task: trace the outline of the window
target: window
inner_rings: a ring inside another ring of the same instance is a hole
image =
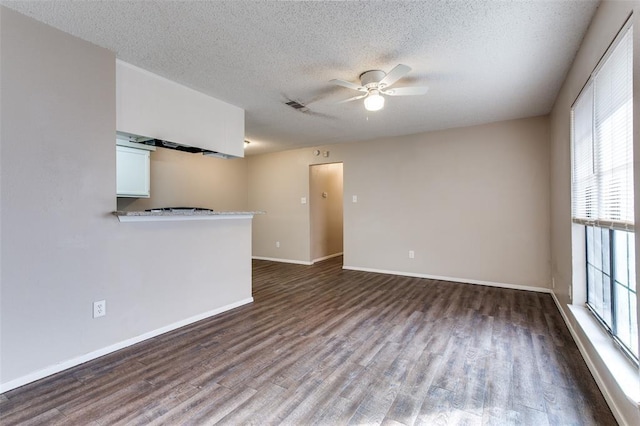
[[[636,362],[638,361],[638,335],[635,257],[633,171],[632,27],[625,26],[594,72],[572,108],[572,213],[573,221],[585,227],[586,255],[587,305],[611,335]]]
[[[633,358],[637,360],[638,336],[636,309],[637,302],[635,276],[635,246],[634,233],[594,226],[586,226],[587,272],[587,303],[591,311],[595,314],[605,327]]]

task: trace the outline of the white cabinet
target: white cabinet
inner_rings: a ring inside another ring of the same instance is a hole
[[[117,192],[117,197],[150,198],[150,151],[146,149],[142,149],[125,146],[117,145],[116,150]]]
[[[116,63],[116,130],[120,132],[172,142],[179,144],[238,157],[244,157],[244,110],[240,108],[194,90],[119,60]]]

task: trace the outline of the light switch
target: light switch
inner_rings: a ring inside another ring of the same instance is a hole
[[[305,204],[307,203],[307,199],[306,197],[302,197],[301,200],[301,204]]]
[[[353,195],[352,197],[352,201],[353,203],[357,203],[358,197],[357,199],[357,195]]]

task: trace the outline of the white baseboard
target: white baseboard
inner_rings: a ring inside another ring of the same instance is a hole
[[[262,260],[278,262],[283,263],[287,263],[305,265],[312,265],[313,263],[308,261],[294,260],[290,259],[274,258],[258,256],[252,256],[252,259],[257,260]]]
[[[481,285],[495,287],[546,293],[551,293],[551,289],[540,287],[519,285],[515,284],[503,283],[469,279],[461,278],[438,276],[426,274],[408,272],[385,270],[370,268],[348,266],[344,265],[342,269],[386,274],[431,279],[436,280],[456,282],[460,283]]]
[[[287,263],[304,265],[309,266],[314,264],[314,263],[343,255],[343,252],[341,252],[319,258],[308,261],[298,260],[279,258],[275,258],[259,256],[252,256],[252,259],[257,260],[263,260],[283,263]]]
[[[340,253],[336,253],[322,257],[315,259],[312,260],[312,263],[321,262],[319,261],[327,260],[333,258],[338,257],[343,255],[343,252],[338,252]]]
[[[610,390],[601,375],[585,346],[569,319],[565,311],[553,291],[551,294],[553,299],[563,318],[563,319],[569,330],[571,335],[597,384],[607,403],[617,421],[622,425],[634,424],[628,421],[613,397]],[[625,355],[619,354],[622,358]],[[633,403],[637,406],[637,402]]]
[[[5,383],[0,383],[0,394],[54,374],[84,363],[143,341],[185,326],[207,318],[244,305],[253,302],[253,296],[201,314],[196,315],[143,334],[74,358],[26,375]]]

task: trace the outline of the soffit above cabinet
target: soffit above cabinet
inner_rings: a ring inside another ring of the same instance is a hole
[[[212,152],[238,157],[244,157],[244,110],[119,60],[116,63],[116,129],[121,132],[167,141]]]

